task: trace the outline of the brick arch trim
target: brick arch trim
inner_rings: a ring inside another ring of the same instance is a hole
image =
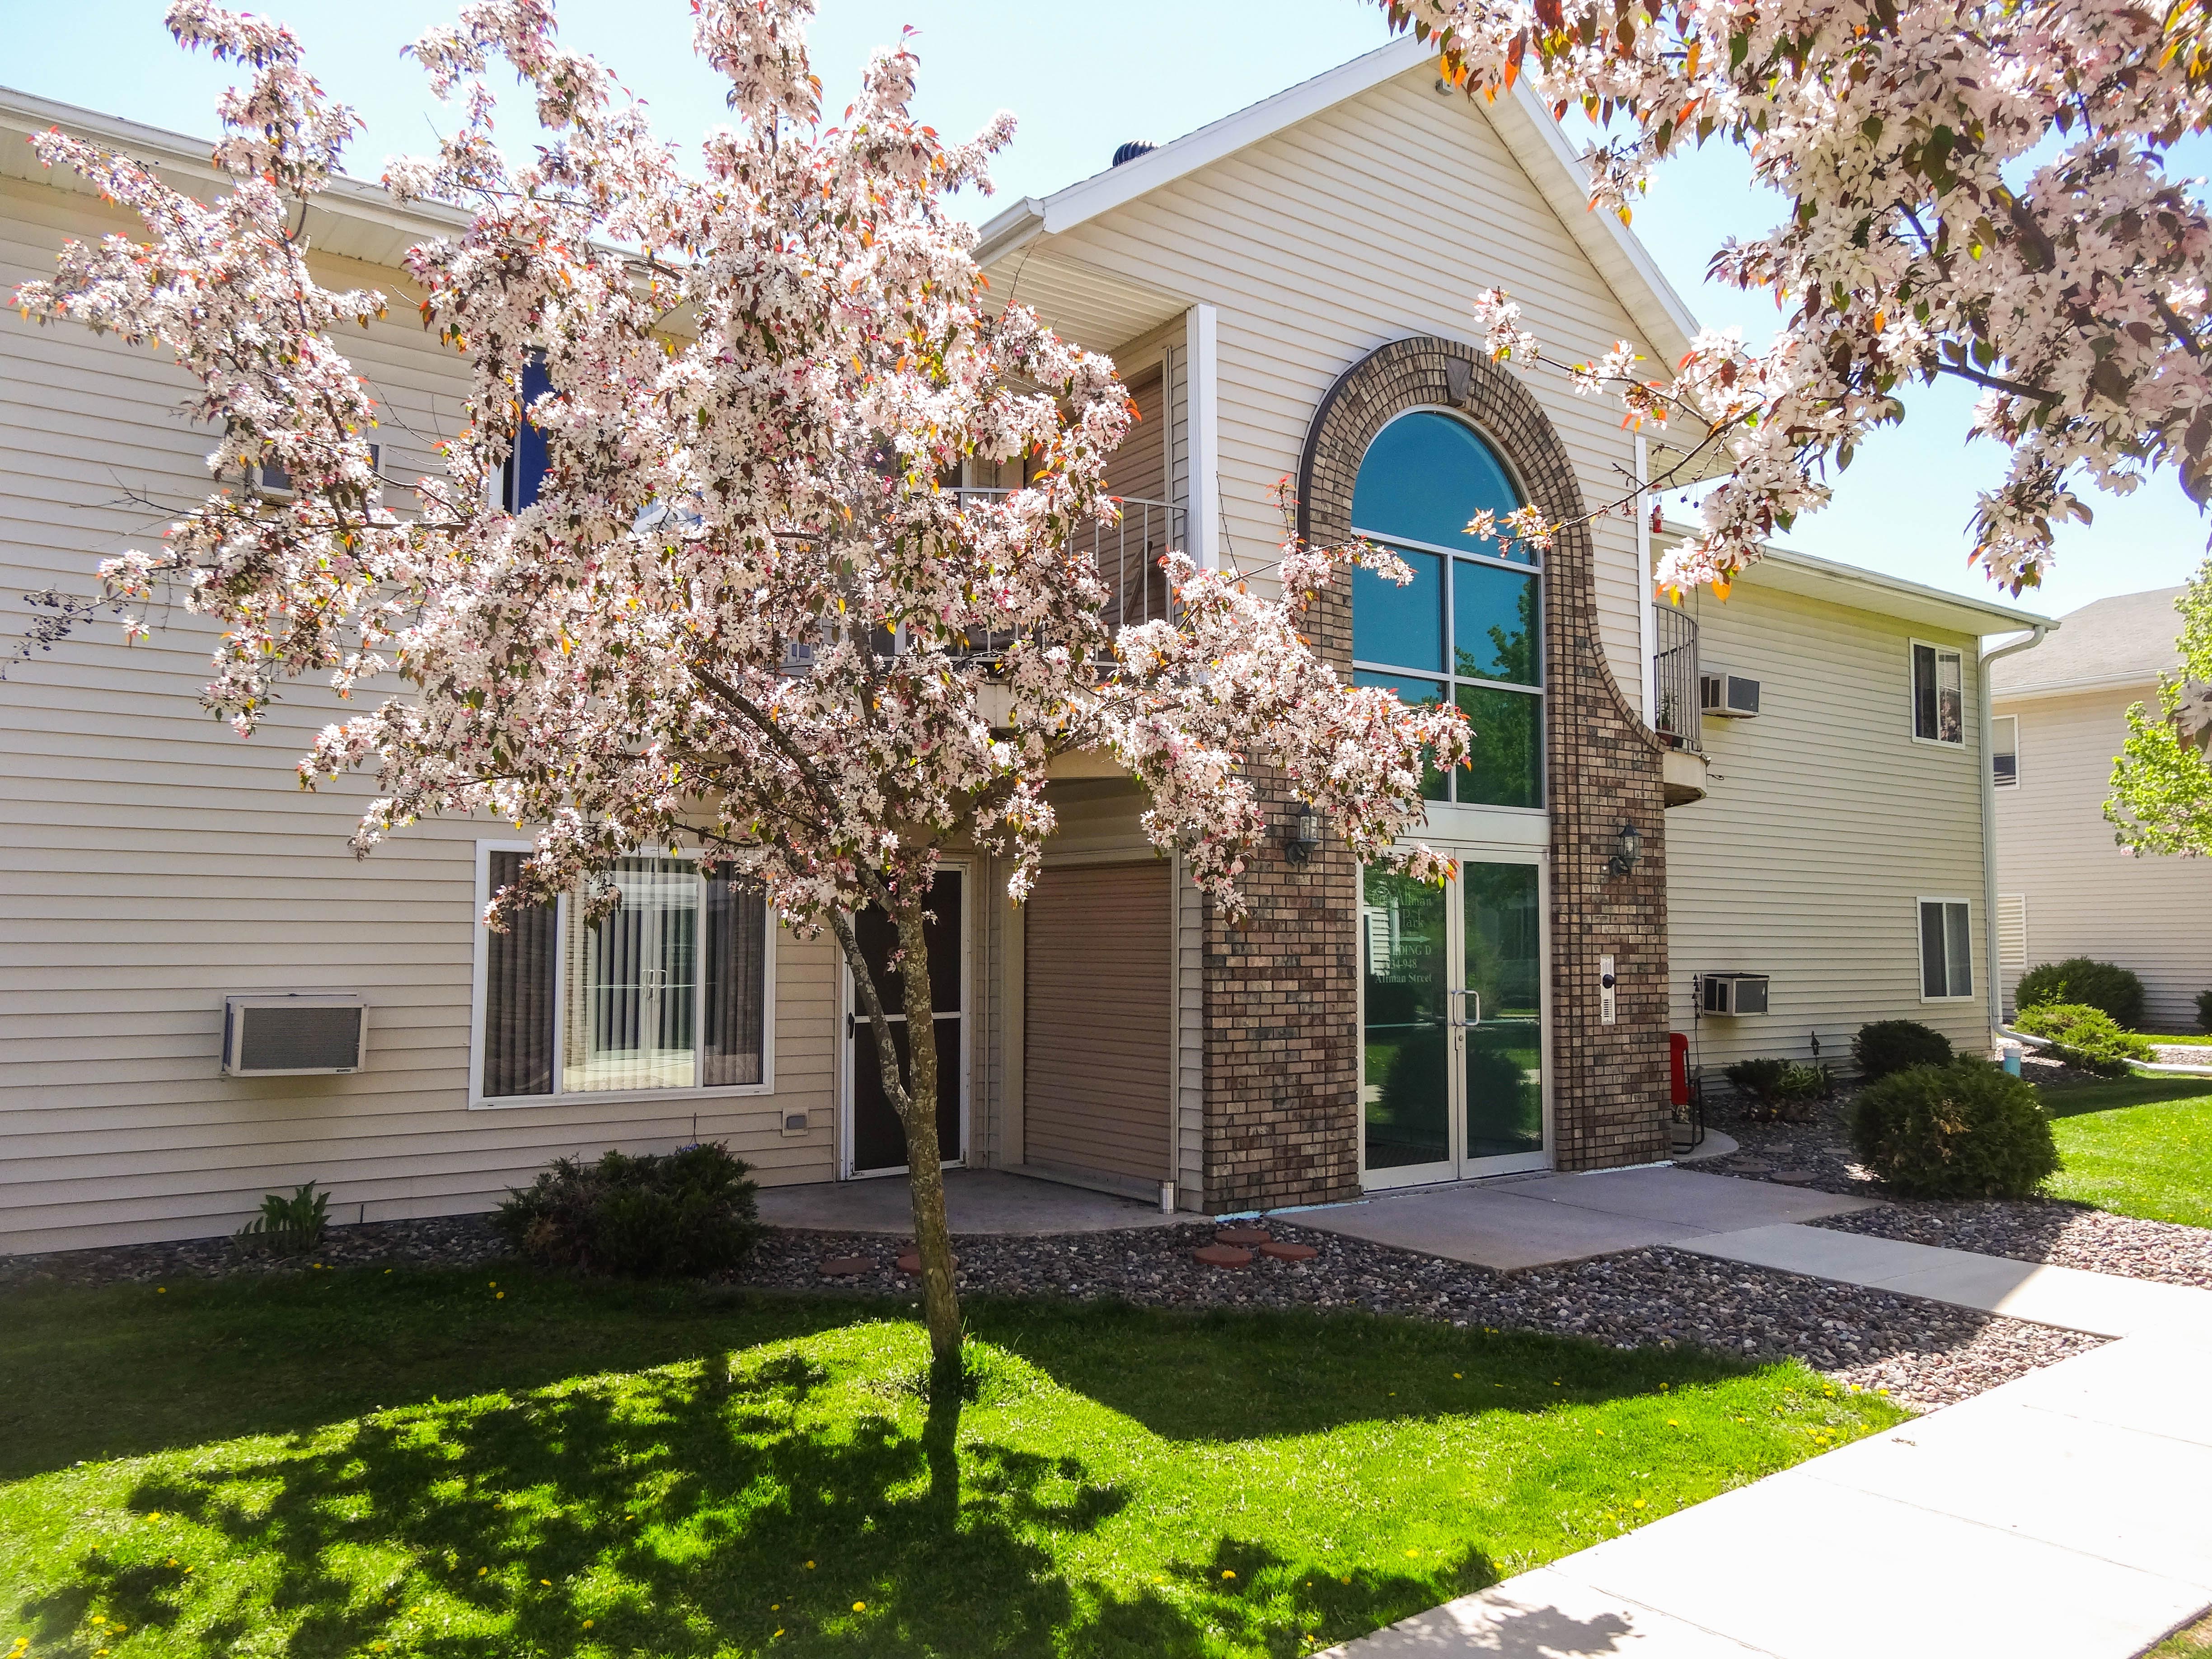
[[[1297,477],[1297,530],[1321,546],[1348,539],[1352,493],[1359,465],[1376,433],[1400,412],[1425,407],[1457,410],[1472,420],[1511,469],[1530,501],[1560,529],[1544,560],[1547,793],[1551,818],[1552,1087],[1555,1161],[1566,1170],[1637,1163],[1666,1156],[1668,977],[1662,742],[1632,710],[1603,654],[1597,623],[1594,540],[1571,459],[1551,421],[1519,378],[1468,345],[1436,337],[1414,337],[1384,344],[1345,370],[1321,401],[1309,429]],[[1608,867],[1624,821],[1638,826],[1646,848],[1636,871],[1621,877]],[[1611,955],[1620,982],[1615,1024],[1600,1021],[1599,960]],[[1340,669],[1350,665],[1349,617],[1328,635],[1341,641]]]

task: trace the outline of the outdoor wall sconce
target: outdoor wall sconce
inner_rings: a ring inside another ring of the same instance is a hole
[[[1640,859],[1641,845],[1641,834],[1632,821],[1623,824],[1619,833],[1619,851],[1608,860],[1608,867],[1615,875],[1626,876],[1635,869]]]
[[[1322,841],[1322,818],[1310,804],[1302,804],[1286,830],[1286,856],[1295,862],[1307,863]]]

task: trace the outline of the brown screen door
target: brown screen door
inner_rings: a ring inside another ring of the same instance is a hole
[[[933,915],[925,926],[939,1068],[938,1130],[940,1158],[949,1164],[961,1160],[964,1092],[963,872],[940,868],[933,885],[929,907]],[[872,1023],[854,997],[848,1018],[848,1073],[850,1079],[850,1168],[855,1176],[903,1171],[908,1163],[904,1130],[883,1088],[878,1054]],[[880,909],[872,906],[855,915],[855,933],[881,1000],[904,1075],[908,1054],[902,978],[889,964],[897,940],[894,925]]]

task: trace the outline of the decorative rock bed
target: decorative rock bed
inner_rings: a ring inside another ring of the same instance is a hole
[[[1193,1253],[1217,1242],[1210,1224],[1042,1237],[966,1235],[958,1239],[957,1282],[964,1295],[1124,1300],[1145,1305],[1190,1308],[1357,1310],[1484,1328],[1535,1329],[1620,1346],[1696,1344],[1752,1359],[1796,1356],[1840,1381],[1887,1390],[1899,1402],[1921,1410],[1943,1405],[2097,1345],[2097,1339],[1931,1303],[1659,1249],[1508,1276],[1270,1221],[1270,1238],[1236,1271],[1201,1265]],[[244,1253],[226,1239],[121,1247],[0,1261],[0,1285],[150,1284],[179,1279],[370,1266],[472,1267],[501,1259],[505,1249],[481,1216],[335,1227],[311,1257],[289,1260]],[[889,1235],[769,1231],[739,1283],[770,1289],[851,1293],[912,1302],[915,1281],[899,1260],[913,1244]]]
[[[1188,1308],[1360,1310],[1481,1328],[1534,1329],[1623,1346],[1692,1344],[1753,1359],[1796,1356],[1841,1382],[1887,1389],[1899,1402],[1923,1410],[1965,1398],[2038,1367],[2099,1346],[2100,1339],[1898,1296],[1660,1249],[1509,1275],[1269,1221],[1272,1244],[1299,1245],[1314,1255],[1290,1262],[1262,1251],[1233,1271],[1205,1263],[1198,1251],[1240,1249],[1216,1243],[1214,1228],[1202,1224],[1036,1238],[963,1236],[957,1283],[963,1295],[1123,1300],[1145,1305]],[[895,1269],[894,1255],[910,1247],[883,1235],[771,1232],[744,1280],[791,1290],[832,1288],[911,1300],[912,1280]],[[872,1264],[866,1273],[823,1274],[861,1258]]]
[[[1694,1165],[1700,1170],[1784,1182],[1808,1174],[1814,1188],[1879,1200],[1884,1207],[1816,1220],[1810,1225],[2117,1275],[2212,1288],[2212,1231],[2119,1216],[2067,1200],[1917,1200],[1896,1197],[1855,1158],[1843,1126],[1849,1095],[1825,1103],[1818,1120],[1803,1125],[1743,1121],[1715,1115],[1715,1124],[1739,1142],[1736,1153]],[[2032,1056],[2023,1066],[2041,1087],[2069,1087],[2103,1080]]]

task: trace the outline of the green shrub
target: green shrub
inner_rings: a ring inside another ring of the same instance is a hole
[[[2142,982],[2136,974],[2118,965],[2079,957],[2032,968],[2021,980],[2015,992],[2015,1006],[2021,1010],[2043,1004],[2083,1005],[2100,1010],[2122,1028],[2135,1029],[2141,1024],[2145,994]]]
[[[1852,1144],[1863,1162],[1893,1188],[1907,1196],[1933,1198],[2026,1197],[2033,1194],[2061,1166],[2055,1139],[2033,1085],[1982,1060],[1962,1056],[1946,1066],[1912,1067],[1870,1084],[1856,1099],[1849,1126]]]
[[[290,1198],[273,1194],[264,1196],[259,1214],[245,1224],[234,1237],[240,1244],[283,1255],[301,1255],[320,1244],[326,1229],[329,1194],[319,1190],[312,1181],[297,1188]]]
[[[1737,1062],[1726,1068],[1724,1075],[1745,1103],[1745,1115],[1753,1121],[1808,1121],[1814,1103],[1830,1092],[1832,1080],[1825,1066],[1800,1066],[1784,1060],[1761,1057]]]
[[[2212,1034],[2212,988],[2199,993],[2196,1000],[2198,1024],[2201,1030]]]
[[[1954,1055],[1949,1038],[1921,1023],[1905,1018],[1871,1022],[1863,1026],[1853,1039],[1852,1052],[1855,1063],[1866,1080],[1871,1081],[1916,1066],[1947,1066]]]
[[[495,1229],[514,1249],[541,1265],[640,1277],[697,1276],[739,1267],[750,1257],[760,1231],[749,1166],[717,1142],[684,1147],[671,1154],[634,1157],[610,1150],[595,1163],[562,1158],[526,1188],[514,1189],[493,1218]]]
[[[2022,1009],[2016,1017],[2014,1028],[2028,1035],[2050,1038],[2053,1046],[2045,1052],[2076,1067],[2106,1076],[2120,1077],[2130,1075],[2130,1060],[2154,1060],[2154,1048],[2146,1038],[2120,1029],[2101,1009],[2081,1005],[2045,1004]]]

